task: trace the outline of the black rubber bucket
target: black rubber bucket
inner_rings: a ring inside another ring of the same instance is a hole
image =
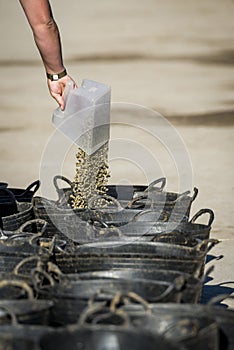
[[[122,278],[115,279],[99,278],[76,280],[65,280],[59,283],[51,282],[51,278],[47,279],[50,281],[51,285],[46,288],[35,287],[40,298],[53,300],[54,304],[52,310],[53,318],[60,324],[72,323],[77,321],[80,314],[88,305],[90,301],[94,298],[96,302],[102,303],[112,299],[116,292],[123,293],[133,291],[143,297],[150,302],[180,302],[185,281],[180,276],[176,276],[172,282],[166,281],[157,281],[142,279],[139,278],[130,280]]]
[[[0,301],[5,300],[15,300],[24,298],[25,299],[33,299],[34,295],[33,289],[31,287],[25,280],[4,278],[0,280]]]
[[[35,260],[35,256],[36,257],[46,260],[50,257],[50,252],[46,248],[30,244],[30,241],[19,239],[21,240],[16,240],[8,242],[0,242],[0,273],[12,272],[18,264],[20,264],[23,260],[27,258]],[[27,264],[25,271],[29,272],[34,264]]]
[[[32,298],[33,299],[11,300],[0,300],[0,310],[7,310],[14,314],[16,318],[18,323],[22,324],[41,325],[50,325],[50,315],[53,304],[53,302],[49,300],[39,300]],[[0,325],[4,324],[4,317],[0,317]],[[7,320],[8,323],[8,317]]]
[[[206,209],[201,209],[187,222],[174,222],[152,221],[151,212],[142,212],[136,215],[132,221],[133,222],[124,222],[116,224],[116,222],[109,221],[101,222],[103,228],[113,227],[117,227],[123,235],[130,237],[145,236],[149,237],[149,240],[157,239],[157,236],[163,234],[180,234],[185,235],[192,238],[204,240],[209,239],[210,235],[211,227],[214,220],[214,212],[210,209],[204,208]],[[209,215],[208,224],[202,224],[196,223],[197,219],[203,216],[207,214]]]
[[[171,220],[177,220],[179,216],[181,221],[183,217],[189,217],[191,206],[197,196],[198,192],[197,188],[194,188],[194,192],[192,196],[189,196],[190,190],[183,193],[166,192],[164,190],[166,183],[166,178],[160,178],[153,181],[149,186],[137,185],[111,185],[107,186],[107,190],[106,195],[118,200],[120,207],[128,209],[145,210],[150,208],[156,211],[163,211],[165,217]],[[58,203],[65,206],[70,203],[70,197],[74,184],[70,180],[63,176],[58,175],[54,177],[54,185],[58,195]],[[69,186],[64,188],[59,187],[58,182],[62,180]]]
[[[162,206],[162,210],[158,208],[148,209],[123,209],[117,200],[107,195],[100,196],[108,203],[107,207],[101,208],[95,208],[95,202],[99,196],[94,196],[89,202],[89,209],[76,209],[72,210],[69,206],[41,197],[33,197],[33,204],[34,214],[36,218],[45,219],[48,223],[47,230],[47,234],[50,238],[55,234],[65,235],[71,239],[77,241],[74,237],[79,236],[80,230],[82,230],[84,226],[84,222],[93,222],[100,221],[108,226],[109,222],[113,226],[119,226],[124,230],[126,225],[134,228],[136,222],[138,227],[142,227],[147,223],[146,228],[156,222],[162,222],[167,221],[171,218],[167,211]],[[173,215],[173,219],[178,223],[182,221],[188,221],[188,217],[175,212]]]
[[[207,253],[218,241],[214,239],[210,239],[208,240],[204,240],[192,247],[167,243],[147,242],[140,242],[126,243],[125,241],[101,242],[84,244],[76,248],[76,251],[79,256],[82,254],[87,254],[91,256],[102,256],[130,258],[136,257],[143,258],[150,258],[150,257],[154,258],[157,256],[164,257],[165,259],[170,258],[174,258],[187,260],[200,259],[204,261]]]
[[[192,196],[190,196],[190,190],[183,193],[180,193],[151,191],[145,192],[145,193],[134,198],[130,202],[124,201],[119,201],[122,207],[133,209],[149,209],[162,210],[170,219],[172,221],[175,215],[176,218],[179,214],[181,217],[185,216],[189,217],[191,208],[193,202],[197,196],[198,192],[197,188],[194,188],[194,192]]]
[[[185,346],[186,349],[196,350],[198,349],[219,350],[219,331],[218,326],[214,318],[203,314],[201,315],[194,315],[192,311],[194,305],[190,304],[190,312],[185,313],[183,305],[179,304],[177,310],[176,308],[176,304],[167,304],[169,307],[164,309],[164,303],[162,307],[157,308],[157,304],[149,304],[134,293],[130,293],[128,294],[120,295],[116,294],[109,307],[105,306],[93,306],[93,313],[87,311],[88,317],[86,315],[86,318],[90,324],[106,318],[108,311],[112,320],[118,321],[114,317],[117,311],[121,311],[124,315],[127,315],[130,325],[134,327],[137,332],[145,331],[155,335],[160,336],[174,343],[178,343]],[[170,305],[175,307],[169,312]],[[172,312],[176,309],[178,312]],[[160,310],[157,314],[156,310]],[[81,319],[84,317],[81,314]]]
[[[27,221],[20,226],[17,230],[13,231],[0,230],[0,242],[4,242],[8,244],[10,243],[14,244],[15,241],[30,241],[31,238],[37,234],[38,234],[38,236],[42,235],[45,231],[47,226],[47,222],[43,220],[39,219],[33,219],[28,221]]]
[[[176,271],[166,270],[149,269],[129,268],[124,269],[104,270],[83,273],[77,274],[73,274],[61,275],[60,277],[64,282],[67,280],[71,281],[72,280],[102,279],[125,279],[133,281],[139,279],[153,281],[163,281],[171,283],[174,283],[175,280],[181,278],[184,282],[183,287],[181,291],[181,302],[186,303],[198,303],[200,300],[203,282],[202,280],[191,275],[186,273]]]
[[[40,325],[28,325],[18,324],[15,315],[10,313],[9,309],[8,311],[7,311],[11,318],[11,323],[4,325],[0,325],[0,350],[40,350],[39,343],[41,338],[48,333],[53,331],[52,327]]]
[[[125,327],[115,326],[109,326],[75,327],[71,328],[71,325],[69,329],[57,331],[41,338],[40,345],[41,350],[68,350],[66,349],[73,350],[81,349],[92,350],[120,350],[136,350],[145,348],[148,350],[185,350],[181,345],[173,344],[159,337],[142,332],[137,332],[133,329],[129,329]]]
[[[30,220],[34,219],[34,214],[33,207],[31,203],[21,202],[23,203],[17,203],[17,212],[6,216],[2,216],[0,219],[0,224],[2,229],[8,231],[14,231],[18,229],[21,225]]]
[[[16,200],[13,194],[7,188],[1,187],[0,188],[0,217],[3,217],[8,216],[14,214],[18,212],[18,208]],[[4,198],[4,200],[1,199]]]
[[[8,185],[9,184],[5,183],[6,184],[1,186],[1,182],[0,184],[0,188],[3,187],[5,188],[12,193],[17,202],[31,202],[31,201],[33,197],[40,187],[40,182],[41,181],[37,180],[33,182],[25,189],[21,188],[16,188],[8,187]],[[8,202],[8,196],[6,192],[5,193],[0,191],[0,204],[3,203]]]
[[[90,220],[91,216],[90,210],[84,209],[79,209],[73,210],[68,207],[60,207],[56,201],[51,200],[41,197],[35,196],[32,201],[35,218],[46,220],[47,224],[46,233],[47,237],[52,237],[56,234],[60,234],[63,238],[66,232],[70,230],[76,230],[75,224]],[[74,222],[74,217],[75,219],[76,222]]]
[[[161,192],[165,188],[166,182],[166,178],[159,178],[151,183],[149,186],[145,185],[107,185],[107,190],[106,195],[110,196],[119,200],[127,201],[131,201],[136,195],[138,196],[142,194],[149,190],[153,192],[154,191]],[[58,202],[60,203],[69,202],[70,195],[72,194],[74,183],[64,176],[60,175],[56,175],[53,180],[54,186],[56,190],[58,197]],[[58,182],[65,182],[67,187],[60,187]]]
[[[63,285],[61,284],[55,284],[54,288],[48,289],[47,295],[51,293],[52,298],[60,299],[61,302],[66,299],[74,300],[79,299],[89,300],[94,295],[99,295],[98,300],[104,301],[105,300],[111,299],[116,292],[120,293],[133,291],[150,302],[167,302],[181,302],[181,292],[184,285],[184,279],[178,277],[171,281],[149,280],[137,278],[129,280],[124,278],[112,279],[102,278],[74,281],[70,281]],[[99,291],[104,291],[103,293]],[[38,290],[39,294],[40,290]]]
[[[54,254],[54,260],[63,273],[73,273],[121,268],[135,268],[135,267],[147,269],[164,269],[175,270],[191,274],[195,277],[201,277],[203,274],[206,256],[207,252],[218,242],[212,239],[208,246],[206,242],[202,242],[194,248],[164,243],[138,242],[127,244],[124,242],[105,242],[82,245],[76,249],[75,253],[67,255],[59,254]]]
[[[101,256],[97,257],[86,255],[78,256],[74,254],[67,255],[66,258],[61,254],[57,254],[55,258],[55,262],[63,273],[78,273],[82,272],[95,271],[119,268],[134,268],[137,266],[143,269],[165,269],[189,273],[195,277],[200,278],[203,274],[203,263],[200,259],[183,260],[174,258],[170,258],[157,257],[153,258],[148,257],[140,258],[139,257],[131,258]]]
[[[234,347],[234,335],[233,331],[234,327],[234,311],[227,309],[222,306],[217,306],[213,305],[211,300],[211,303],[206,305],[196,304],[173,304],[169,303],[163,304],[164,303],[151,304],[149,305],[150,313],[159,319],[171,320],[175,319],[192,318],[199,321],[202,318],[207,318],[214,321],[218,328],[218,345],[217,349],[228,350],[232,350]],[[145,306],[140,305],[131,303],[130,305],[123,306],[123,311],[132,316],[137,318],[145,315]],[[207,341],[207,345],[204,345],[203,349],[208,349],[208,343]],[[171,336],[173,334],[168,332],[168,336]],[[140,323],[144,328],[144,322]],[[196,344],[196,337],[194,340],[194,344]],[[209,337],[206,331],[205,336]],[[210,348],[209,349],[215,349],[215,346]],[[218,300],[215,297],[214,300]],[[199,347],[196,348],[200,349]]]

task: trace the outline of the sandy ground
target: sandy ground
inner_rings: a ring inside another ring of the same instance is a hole
[[[216,213],[211,236],[222,240],[209,254],[216,256],[223,255],[223,259],[210,261],[215,267],[208,284],[214,286],[213,290],[230,294],[234,287],[233,258],[234,238],[233,205],[234,187],[233,183],[234,111],[234,45],[233,0],[203,0],[194,1],[176,0],[145,0],[86,2],[66,1],[66,6],[60,1],[52,0],[52,5],[61,33],[65,60],[68,71],[79,83],[85,78],[99,81],[111,85],[113,102],[110,152],[111,182],[147,183],[162,175],[167,177],[166,190],[191,189],[196,186],[200,191],[192,207],[192,215],[202,208],[211,208]],[[54,129],[51,123],[51,117],[56,104],[48,95],[43,68],[22,11],[17,2],[0,0],[0,19],[1,45],[0,68],[1,83],[0,90],[0,151],[1,181],[5,181],[14,187],[25,187],[40,176],[43,165],[43,151],[47,152]],[[61,172],[70,178],[74,177],[74,148],[70,147],[62,161]],[[157,112],[168,119],[168,138],[160,141]],[[183,147],[177,149],[174,135],[182,140]],[[173,160],[175,148],[181,156]],[[208,222],[207,216],[200,222]],[[145,106],[140,112],[138,105]],[[142,156],[146,161],[142,167]],[[128,152],[132,147],[135,152]],[[184,163],[191,166],[180,166]]]

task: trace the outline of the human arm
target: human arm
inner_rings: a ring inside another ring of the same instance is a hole
[[[65,69],[63,62],[61,43],[60,35],[58,27],[54,19],[49,1],[50,0],[19,0],[24,11],[33,33],[35,42],[37,46],[43,62],[46,73],[53,74],[57,74],[63,72]],[[64,92],[67,82],[72,80],[75,87],[76,85],[72,78],[68,75],[66,75],[56,81],[54,81],[47,79],[48,86],[51,96],[58,102],[62,109],[64,109],[64,97],[63,99]]]

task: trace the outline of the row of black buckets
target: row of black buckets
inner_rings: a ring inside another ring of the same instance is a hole
[[[174,193],[165,191],[166,178],[160,178],[148,186],[109,185],[106,195],[95,196],[88,202],[88,208],[72,210],[69,204],[73,183],[62,176],[55,176],[54,183],[58,196],[57,201],[35,195],[41,184],[37,180],[25,189],[10,188],[6,183],[0,183],[0,350],[86,349],[99,350],[182,349],[229,350],[234,349],[234,311],[215,304],[225,296],[218,296],[206,304],[200,302],[205,279],[209,273],[205,267],[208,252],[218,241],[209,237],[214,216],[212,209],[202,209],[191,218],[190,212],[192,204],[199,192],[195,187],[194,192]],[[208,217],[207,224],[201,224],[197,222],[202,215]],[[60,181],[66,181],[66,187],[59,187]]]

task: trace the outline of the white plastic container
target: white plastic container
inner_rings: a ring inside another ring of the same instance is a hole
[[[68,83],[65,92],[65,103],[66,103],[64,111],[59,108],[56,109],[53,114],[52,121],[53,125],[75,143],[84,151],[89,155],[93,154],[96,151],[109,140],[110,130],[110,112],[111,88],[105,84],[85,79],[79,88],[73,89],[73,83]]]

